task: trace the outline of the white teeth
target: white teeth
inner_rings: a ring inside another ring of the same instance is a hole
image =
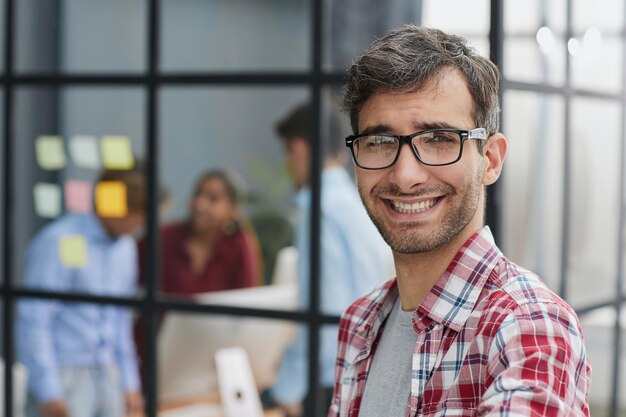
[[[411,204],[407,204],[391,200],[393,206],[395,210],[401,213],[408,214],[412,214],[421,212],[429,209],[436,203],[436,199],[430,199],[432,200],[427,200]]]

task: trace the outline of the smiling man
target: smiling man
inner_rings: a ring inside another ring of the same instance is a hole
[[[374,42],[349,68],[344,105],[350,115],[354,135],[345,139],[353,155],[359,194],[372,220],[393,251],[397,277],[351,305],[340,322],[339,347],[330,417],[409,416],[588,416],[587,397],[591,375],[579,321],[571,308],[545,286],[538,276],[510,262],[499,250],[488,227],[484,226],[485,188],[499,178],[507,150],[506,138],[499,132],[498,69],[466,44],[466,40],[433,29],[405,26]]]

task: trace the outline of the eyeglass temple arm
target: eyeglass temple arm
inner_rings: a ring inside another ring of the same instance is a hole
[[[486,140],[487,138],[487,132],[485,128],[475,128],[477,129],[469,130],[468,133],[468,139],[473,139]]]

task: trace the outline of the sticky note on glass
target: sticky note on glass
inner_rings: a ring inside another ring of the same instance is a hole
[[[59,254],[62,265],[68,268],[81,268],[87,266],[88,260],[88,253],[86,239],[80,235],[64,235],[59,240]]]
[[[71,138],[69,145],[70,154],[75,165],[79,167],[94,169],[99,169],[101,164],[98,147],[98,143],[96,137],[82,135],[78,135]]]
[[[77,180],[68,180],[65,184],[64,190],[65,192],[65,206],[68,211],[80,213],[89,213],[92,209],[92,202],[91,187],[89,182]]]
[[[36,155],[37,162],[42,169],[49,170],[57,170],[66,166],[67,161],[62,137],[58,136],[41,135],[37,137],[35,145]]]
[[[95,197],[96,210],[98,214],[104,217],[124,217],[128,214],[127,197],[127,191],[124,183],[115,181],[103,181],[96,184]]]
[[[34,204],[37,215],[44,218],[57,218],[61,213],[61,191],[59,186],[55,184],[43,183],[36,183],[33,190],[34,196]]]
[[[116,170],[128,170],[134,168],[134,158],[132,152],[132,148],[128,137],[122,136],[103,136],[101,140],[102,161],[105,168]]]

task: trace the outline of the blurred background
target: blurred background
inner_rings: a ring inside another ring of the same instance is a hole
[[[138,327],[138,349],[142,351],[148,414],[158,413],[172,400],[216,390],[214,375],[191,376],[217,345],[226,347],[231,336],[248,332],[248,339],[231,343],[253,345],[264,337],[288,340],[296,321],[308,328],[309,396],[315,402],[319,376],[316,367],[318,333],[338,319],[316,308],[325,291],[313,292],[310,308],[296,308],[294,292],[209,297],[202,300],[176,297],[161,288],[160,228],[188,217],[199,177],[209,169],[232,172],[242,196],[238,207],[259,248],[260,266],[253,287],[295,283],[294,226],[297,217],[293,187],[284,160],[284,148],[275,130],[277,122],[293,107],[310,101],[314,121],[339,100],[345,68],[373,39],[404,23],[436,27],[467,38],[480,53],[492,59],[502,70],[502,128],[510,147],[502,179],[491,190],[487,218],[502,250],[512,260],[536,272],[579,313],[594,370],[590,398],[592,416],[626,416],[626,371],[624,257],[625,216],[626,42],[624,2],[617,0],[456,0],[50,0],[0,0],[0,172],[2,183],[0,214],[3,320],[2,349],[5,360],[13,363],[18,355],[13,344],[14,306],[23,296],[122,305],[144,320]],[[25,252],[29,242],[44,226],[67,213],[91,211],[91,189],[106,160],[130,156],[143,164],[149,189],[148,224],[138,239],[144,241],[143,276],[134,298],[96,297],[77,292],[43,294],[22,286]],[[5,412],[22,403],[23,380],[7,371],[4,378]],[[315,146],[312,168],[313,206],[319,205],[320,148]],[[270,385],[272,363],[264,363],[254,372],[259,389]],[[179,352],[172,341],[203,347],[199,353]],[[327,133],[322,124],[310,132],[314,137],[331,133],[341,140],[349,131]],[[249,351],[253,369],[269,355]],[[320,285],[315,266],[310,265],[312,290]],[[113,148],[107,150],[101,144],[112,137]],[[313,249],[310,262],[323,262]]]

